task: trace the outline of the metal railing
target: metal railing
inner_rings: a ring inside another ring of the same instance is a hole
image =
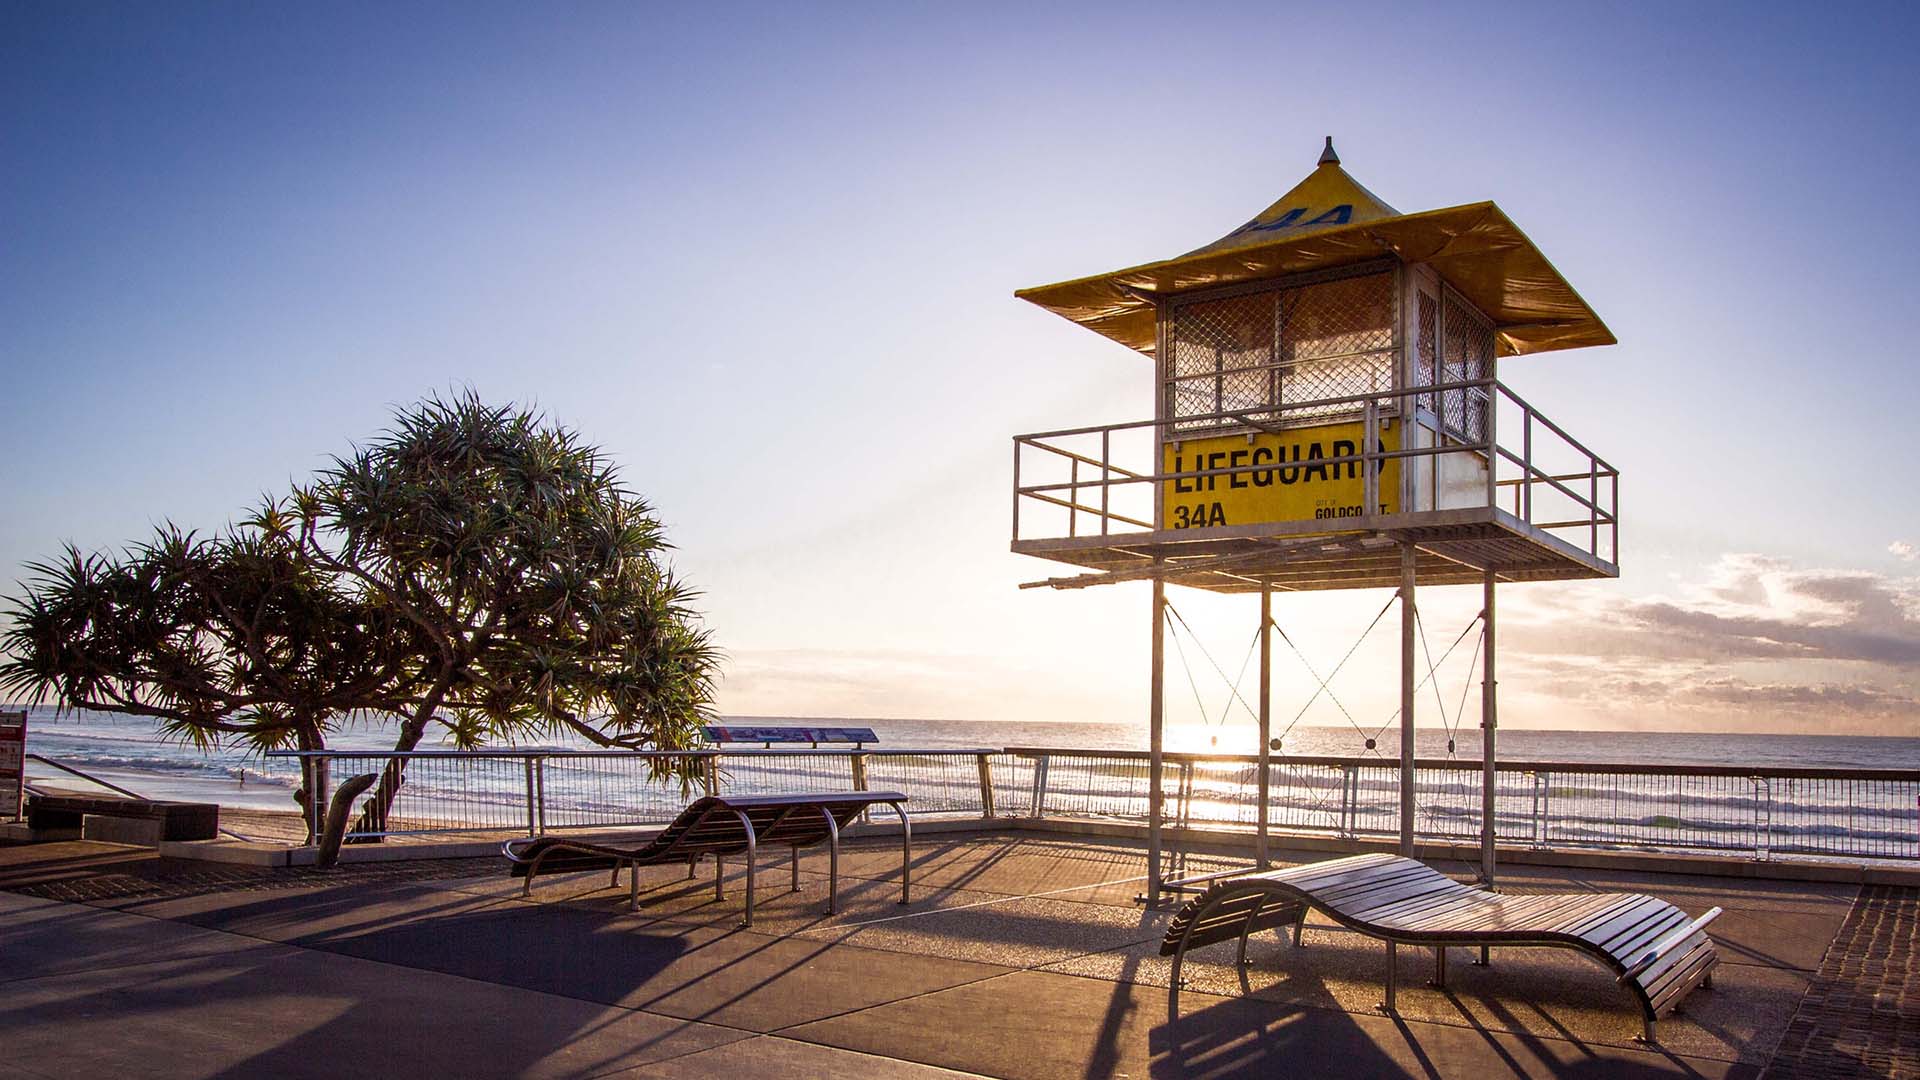
[[[407,762],[384,829],[348,833],[353,836],[502,831],[539,835],[550,831],[663,824],[693,797],[713,792],[766,793],[800,790],[899,790],[916,816],[1097,819],[1136,824],[1147,821],[1150,759],[1147,752],[1014,747],[999,749],[817,749],[663,752],[517,750],[396,754],[358,751],[288,752],[270,757],[316,759],[335,780]],[[1509,761],[1496,767],[1496,839],[1505,846],[1711,853],[1753,858],[1880,859],[1920,860],[1920,770],[1750,768]],[[1269,811],[1273,833],[1381,840],[1398,835],[1400,765],[1388,757],[1286,757],[1271,761]],[[1168,827],[1251,832],[1257,821],[1257,756],[1167,753],[1162,770]],[[1418,838],[1428,842],[1474,843],[1481,836],[1480,762],[1421,759],[1415,769]]]
[[[992,813],[993,797],[988,761],[995,750],[913,749],[888,750],[797,748],[723,751],[507,750],[386,752],[350,750],[272,752],[268,759],[312,762],[322,792],[357,774],[395,775],[400,779],[384,812],[368,817],[361,810],[379,795],[380,784],[359,799],[346,838],[508,831],[539,835],[552,831],[653,825],[668,822],[694,797],[721,792],[751,794],[803,790],[897,790],[909,795],[908,811],[917,815]],[[308,801],[308,825],[317,835],[327,810],[323,800]]]
[[[1920,860],[1920,770],[1752,768],[1510,761],[1496,765],[1495,834],[1500,845],[1542,848],[1593,848],[1729,854],[1764,860],[1776,857]],[[1277,757],[1271,762],[1269,812],[1272,831],[1353,839],[1396,837],[1399,829],[1399,762],[1385,757]],[[1026,761],[1033,816],[1098,817],[1145,821],[1150,757],[1145,751],[1086,751],[1015,747],[1006,752]],[[1252,831],[1258,817],[1256,756],[1166,753],[1162,776],[1169,826]],[[1417,834],[1422,841],[1476,843],[1481,833],[1481,764],[1476,760],[1421,760],[1415,763]]]
[[[1326,424],[1328,410],[1346,409],[1362,424],[1362,440],[1356,453],[1312,459],[1312,467],[1356,466],[1364,480],[1363,515],[1371,517],[1402,501],[1398,493],[1379,490],[1385,464],[1396,461],[1428,471],[1425,499],[1413,503],[1415,512],[1495,506],[1527,525],[1563,539],[1592,556],[1617,562],[1618,471],[1499,381],[1490,377],[1182,417],[1062,429],[1014,436],[1012,540],[1124,535],[1158,531],[1152,510],[1155,485],[1270,476],[1302,467],[1297,463],[1263,463],[1164,472],[1159,458],[1162,441],[1201,439],[1223,434],[1290,431]],[[1483,438],[1466,440],[1414,405],[1446,394],[1480,393],[1490,401]],[[1434,440],[1433,445],[1382,448],[1382,425],[1410,412]],[[1484,474],[1472,496],[1454,488],[1440,474],[1447,458],[1467,462]],[[1022,510],[1048,509],[1065,527],[1023,535]],[[1517,435],[1517,446],[1500,441],[1503,430]],[[1048,478],[1034,482],[1035,470],[1045,471]]]

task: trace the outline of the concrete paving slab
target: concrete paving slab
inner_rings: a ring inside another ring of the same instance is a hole
[[[155,901],[140,909],[199,925],[366,959],[587,1000],[763,1031],[1001,973],[1007,968],[928,957],[911,957],[712,927],[633,919],[619,908],[590,911],[571,904],[526,903],[401,885],[351,889],[286,891]]]
[[[260,891],[212,891],[191,896],[125,901],[117,907],[122,911],[269,941],[316,945],[376,928],[389,928],[501,906],[507,902],[402,884],[363,884]]]
[[[1013,834],[946,839],[915,845],[914,879],[931,887],[957,888],[1022,895],[1090,885],[1140,875],[1145,869],[1138,847],[1048,838],[1039,839]],[[842,874],[898,881],[900,849],[865,840],[855,849],[842,850]]]
[[[784,1080],[841,1080],[852,1076],[867,1080],[968,1080],[981,1074],[956,1071],[773,1036],[759,1036],[618,1074],[620,1078],[643,1077],[664,1080],[704,1080],[735,1075]]]
[[[781,863],[760,869],[753,932],[781,935],[920,914],[930,911],[1018,900],[1019,896],[963,889],[941,889],[914,882],[911,905],[901,905],[898,879],[882,880],[843,876],[839,884],[836,914],[825,911],[829,877],[824,872],[802,871],[800,891],[792,889],[790,871]],[[679,875],[663,882],[651,879],[643,869],[639,910],[628,913],[628,884],[610,885],[606,871],[538,879],[530,899],[535,902],[565,904],[648,923],[738,929],[744,916],[744,870],[735,868],[725,876],[726,898],[715,900],[710,873],[692,882]],[[485,888],[465,890],[473,894],[521,899],[518,884],[509,890]]]
[[[0,1039],[10,1063],[53,1076],[138,1076],[152,1080],[261,1077],[335,1079],[341,1076],[472,1077],[590,1077],[687,1054],[746,1037],[743,1032],[423,972],[397,972],[392,967],[297,948],[271,948],[64,974],[11,983],[0,1003]]]
[[[1354,1076],[1359,1077],[1752,1077],[1758,1072],[1753,1066],[1446,1025],[1206,995],[1186,995],[1188,1010],[1176,1024],[1167,1021],[1163,994],[1151,988],[1040,972],[1022,972],[783,1031],[786,1036],[885,1056],[1013,1078],[1106,1077]]]
[[[653,1012],[765,1032],[998,976],[1010,970],[1001,966],[929,956],[912,956],[742,933],[727,935],[699,948],[637,988],[627,1001]]]
[[[108,968],[124,964],[232,952],[265,947],[262,942],[219,934],[186,925],[63,902],[0,894],[0,984],[64,972]]]
[[[894,952],[947,957],[1017,967],[1033,967],[1065,961],[1073,957],[1161,939],[1168,914],[1134,908],[1092,904],[1050,897],[1006,897],[973,905],[921,910],[868,922],[850,921],[801,930],[798,935],[810,940],[841,942]]]
[[[1753,910],[1729,907],[1711,926],[1709,931],[1721,949],[1725,962],[1791,969],[1804,972],[1816,971],[1829,946],[1845,922],[1845,911]]]

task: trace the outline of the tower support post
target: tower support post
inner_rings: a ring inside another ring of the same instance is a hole
[[[1271,582],[1262,582],[1260,597],[1260,623],[1259,640],[1260,666],[1259,670],[1257,816],[1256,855],[1259,869],[1267,869],[1270,863],[1269,840],[1270,814],[1271,700],[1272,666],[1271,614],[1272,596]]]
[[[1416,546],[1410,541],[1403,541],[1401,548],[1401,575],[1400,596],[1402,621],[1401,632],[1400,695],[1400,854],[1412,858],[1415,853],[1416,802],[1415,797],[1415,655],[1417,631],[1415,597],[1416,575]]]
[[[1484,636],[1483,653],[1482,718],[1482,807],[1481,878],[1489,889],[1494,885],[1496,866],[1496,760],[1497,702],[1496,651],[1496,573],[1489,569],[1484,576],[1482,632]]]
[[[1162,881],[1162,859],[1164,732],[1164,699],[1163,695],[1165,620],[1165,581],[1157,575],[1152,580],[1152,630],[1150,656],[1149,726],[1150,730],[1148,860],[1146,901],[1149,906],[1159,903]]]

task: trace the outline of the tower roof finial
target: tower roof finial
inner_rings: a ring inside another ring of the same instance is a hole
[[[1332,136],[1325,136],[1325,145],[1323,151],[1318,160],[1318,165],[1340,165],[1340,159],[1333,146]]]

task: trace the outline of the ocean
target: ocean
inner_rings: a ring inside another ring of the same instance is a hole
[[[232,807],[291,810],[294,768],[234,748],[207,752],[160,739],[149,721],[105,714],[37,707],[30,710],[27,752],[60,761],[150,798],[213,802]],[[1566,731],[1501,728],[1499,750],[1502,760],[1759,767],[1846,767],[1920,770],[1920,739],[1848,736]],[[1138,750],[1147,749],[1145,723],[1008,722],[985,720],[858,719],[813,717],[732,717],[738,723],[873,727],[883,748],[995,748],[1019,746]],[[1169,730],[1168,749],[1201,752],[1252,753],[1257,741],[1250,723],[1175,728]],[[1363,733],[1352,728],[1300,727],[1289,733],[1283,752],[1292,755],[1356,756],[1364,753]],[[1420,729],[1416,743],[1421,757],[1477,759],[1479,730],[1462,727],[1449,750],[1447,730]],[[331,748],[383,750],[393,745],[390,727],[369,721],[329,738]],[[1391,758],[1397,749],[1397,728],[1380,733],[1379,752]],[[53,778],[57,772],[30,762],[30,775]],[[585,742],[528,744],[541,747],[585,748]]]

